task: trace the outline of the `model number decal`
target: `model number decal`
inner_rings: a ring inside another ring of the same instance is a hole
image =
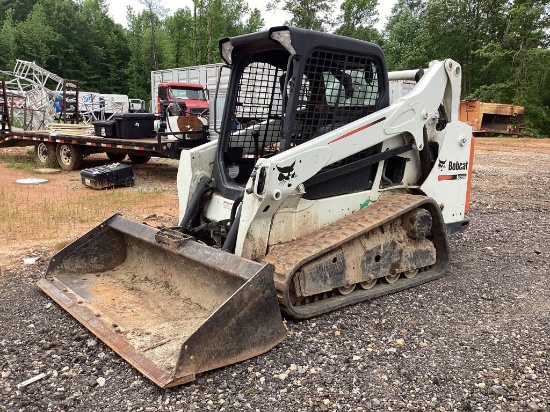
[[[467,174],[463,173],[465,174],[461,174],[443,175],[439,175],[438,178],[439,181],[454,180],[466,180],[467,178]]]

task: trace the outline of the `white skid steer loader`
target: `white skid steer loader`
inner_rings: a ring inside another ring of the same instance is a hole
[[[240,361],[270,350],[286,337],[281,315],[303,319],[386,294],[410,288],[443,276],[451,260],[448,233],[466,227],[472,166],[473,145],[471,128],[458,119],[462,67],[452,60],[433,61],[427,69],[401,72],[400,77],[418,80],[410,93],[389,105],[388,73],[382,51],[374,44],[330,34],[283,26],[262,32],[220,40],[220,54],[231,70],[219,140],[182,152],[178,174],[180,221],[177,227],[158,229],[115,215],[54,256],[39,286],[79,321],[159,386],[169,387],[193,380],[198,373]]]

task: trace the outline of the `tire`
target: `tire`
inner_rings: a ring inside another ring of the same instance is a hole
[[[118,153],[110,152],[106,152],[107,157],[112,161],[115,162],[119,162],[125,159],[126,158],[126,154],[124,153]]]
[[[39,142],[34,145],[34,159],[36,164],[42,167],[59,167],[57,160],[56,153],[56,145],[53,143]]]
[[[129,159],[135,164],[143,164],[148,162],[151,158],[151,156],[130,155],[129,156],[128,154]]]
[[[56,148],[56,155],[57,161],[60,167],[64,170],[69,171],[74,170],[80,168],[83,162],[83,155],[82,150],[79,146],[68,144],[58,144]]]

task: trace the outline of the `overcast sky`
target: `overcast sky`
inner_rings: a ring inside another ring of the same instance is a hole
[[[109,6],[111,16],[116,22],[126,26],[126,12],[127,6],[131,6],[136,11],[141,11],[144,7],[136,0],[108,0],[107,3]],[[285,13],[281,12],[272,12],[266,13],[265,8],[268,0],[246,0],[251,8],[258,8],[261,12],[266,24],[270,27],[284,24],[285,20],[289,16]],[[379,8],[381,15],[378,29],[382,29],[385,22],[390,13],[393,6],[396,0],[379,0]],[[177,1],[171,0],[163,0],[164,5],[172,11],[186,6],[191,8],[192,0],[181,0]]]

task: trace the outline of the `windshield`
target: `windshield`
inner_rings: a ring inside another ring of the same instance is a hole
[[[244,157],[269,157],[276,154],[275,145],[280,139],[282,112],[282,104],[281,81],[285,82],[283,69],[269,63],[252,61],[243,69],[239,81],[237,99],[233,111],[230,115],[232,120],[229,147],[242,150]]]
[[[181,99],[202,100],[206,100],[205,93],[203,89],[192,88],[182,87],[178,87],[170,86],[170,92],[171,96],[175,99]]]

